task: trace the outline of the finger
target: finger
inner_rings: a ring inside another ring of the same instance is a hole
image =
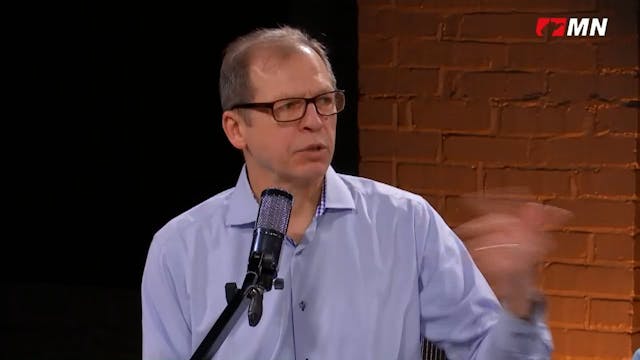
[[[548,205],[530,202],[521,205],[517,215],[526,223],[541,230],[547,231],[559,228],[561,226],[567,222],[573,217],[573,213],[565,209]]]
[[[466,247],[475,251],[498,251],[502,250],[507,251],[517,251],[528,257],[539,259],[546,255],[551,248],[552,243],[549,235],[544,233],[530,230],[523,226],[517,227],[512,227],[499,230],[468,238],[465,242]]]
[[[462,240],[484,235],[490,233],[503,231],[509,227],[516,226],[521,223],[521,220],[515,216],[504,214],[488,214],[476,218],[460,225],[453,230]]]
[[[470,193],[462,195],[460,199],[462,204],[478,215],[497,212],[500,213],[513,213],[523,203],[522,199],[529,198],[533,196],[532,192],[526,187],[504,187],[500,188],[489,189],[482,193],[478,192]]]

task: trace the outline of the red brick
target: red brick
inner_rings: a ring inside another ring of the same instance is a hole
[[[640,325],[640,300],[634,300],[632,304],[633,310],[633,315],[632,326],[637,329]],[[638,345],[633,348],[638,348],[640,347],[640,343],[638,343]]]
[[[638,171],[633,169],[607,168],[593,170],[584,170],[579,173],[577,177],[578,190],[579,194],[600,195],[618,195],[631,196],[635,195],[640,186],[640,177],[638,177]]]
[[[411,104],[414,100],[414,97],[402,97],[397,99],[398,109],[398,128],[404,128],[409,129],[414,128],[413,120],[412,119]]]
[[[458,37],[463,14],[449,14],[446,16],[442,25],[442,39],[454,39]]]
[[[445,131],[464,131],[468,132],[489,130],[490,124],[490,107],[488,101],[448,101],[426,100],[420,101],[416,100],[411,103],[412,121],[418,129],[437,129]]]
[[[585,100],[590,98],[596,96],[596,75],[592,74],[557,73],[549,75],[549,88],[551,99],[558,102],[573,100]]]
[[[359,175],[365,177],[379,181],[385,183],[393,185],[393,170],[391,162],[368,162],[360,162],[359,167]]]
[[[638,37],[620,41],[615,41],[598,44],[597,61],[598,65],[605,68],[626,68],[630,69],[638,66],[639,62],[639,56]]]
[[[633,225],[635,212],[634,205],[631,201],[624,202],[594,199],[578,199],[574,200],[564,199],[557,199],[549,201],[548,205],[557,206],[573,212],[573,218],[565,225],[570,226],[593,227],[610,227],[625,228]]]
[[[527,145],[527,141],[522,139],[510,139],[482,137],[460,136],[448,136],[444,141],[444,156],[446,160],[460,162],[471,162],[484,161],[498,163],[518,163],[526,160]]]
[[[358,53],[359,58],[358,63],[365,66],[370,65],[384,65],[391,66],[394,60],[394,47],[393,40],[383,38],[368,36],[361,36],[358,43],[359,48]]]
[[[429,190],[438,190],[456,193],[464,193],[476,190],[476,170],[470,167],[460,166],[433,165],[425,164],[401,164],[398,165],[397,176],[398,186],[405,189],[409,189],[422,192],[429,192]]]
[[[553,101],[560,102],[570,100],[586,100],[590,98],[601,98],[605,99],[626,98],[638,98],[638,77],[633,75],[625,74],[607,74],[605,75],[585,74],[557,73],[549,76],[549,85],[550,97]]]
[[[390,158],[394,156],[401,158],[427,160],[435,160],[436,155],[440,140],[440,135],[436,133],[395,131],[361,130],[359,139],[360,143],[360,150],[362,158],[373,157],[377,157]]]
[[[609,11],[614,10],[618,12],[621,17],[627,12],[633,13],[631,14],[634,15],[629,18],[637,18],[638,14],[639,3],[634,1],[628,2],[621,1],[617,0],[598,0],[598,8],[605,11]]]
[[[498,97],[501,98],[519,98],[537,96],[545,92],[545,81],[543,73],[513,72],[471,72],[464,73],[454,82],[455,97],[486,98]]]
[[[594,241],[594,261],[627,261],[629,262],[634,260],[634,241],[636,241],[633,236],[618,234],[596,234]]]
[[[622,74],[617,74],[603,75],[598,77],[597,92],[601,97],[606,99],[623,98],[633,98],[637,99],[640,95],[639,86],[640,80],[636,72],[636,75]]]
[[[557,290],[572,291],[586,294],[601,295],[606,294],[628,296],[632,295],[633,287],[633,268],[609,267],[602,267],[553,263],[547,266],[542,273],[542,282],[544,290]]]
[[[466,15],[462,18],[461,31],[460,37],[467,39],[489,39],[502,40],[523,39],[538,40],[535,29],[537,19],[541,14],[472,14]]]
[[[361,157],[365,159],[369,157],[380,157],[391,158],[395,152],[395,142],[394,140],[396,132],[392,130],[383,131],[377,130],[368,130],[360,130],[359,135],[359,144]]]
[[[570,172],[566,171],[540,170],[501,169],[500,169],[487,169],[485,177],[485,189],[500,188],[516,186],[519,187],[525,187],[534,194],[539,195],[566,195],[570,194]]]
[[[584,262],[587,258],[589,242],[589,237],[594,235],[584,233],[564,232],[551,232],[551,236],[553,243],[553,247],[547,255],[547,259],[577,260]]]
[[[554,342],[554,360],[558,355],[557,359],[629,359],[631,355],[631,338],[628,334],[622,333],[601,332],[585,330],[572,330],[552,328],[551,331]]]
[[[592,117],[591,113],[587,111],[583,105],[575,104],[575,105],[556,107],[529,107],[507,106],[502,109],[500,120],[500,134],[533,136],[562,134],[569,133],[579,133],[585,131],[589,125]]]
[[[594,70],[596,65],[596,49],[593,45],[586,43],[557,43],[510,44],[508,49],[509,63],[510,68],[517,69],[540,69],[544,70],[551,69],[576,70],[578,71],[587,70]]]
[[[359,34],[383,34],[390,37],[395,31],[395,13],[393,9],[388,8],[366,7],[362,7],[358,9],[358,30]]]
[[[367,6],[389,5],[393,5],[394,0],[358,0],[357,3],[360,7],[360,9]]]
[[[599,14],[600,17],[609,17],[609,22],[607,28],[607,38],[633,38],[638,36],[638,21],[639,5],[637,1],[602,0],[599,0],[598,4]]]
[[[447,196],[444,201],[444,211],[441,213],[443,218],[447,223],[450,227],[454,227],[471,220],[479,215],[474,209],[470,208],[466,202],[457,196]]]
[[[633,306],[632,302],[628,300],[624,301],[620,300],[603,300],[595,299],[591,301],[589,326],[594,329],[614,331],[632,331],[633,310]]]
[[[422,197],[439,213],[441,212],[444,205],[444,198],[442,195],[428,194],[421,194]]]
[[[396,95],[400,94],[411,95],[420,95],[431,96],[437,91],[439,79],[438,70],[432,69],[402,68],[397,69],[388,67],[374,68],[361,67],[359,70],[359,82],[360,92],[366,94],[391,94]]]
[[[639,129],[640,115],[640,109],[629,107],[610,107],[606,108],[602,108],[598,109],[596,117],[595,128],[595,132],[627,133],[638,133]]]
[[[506,67],[506,58],[507,50],[506,45],[500,44],[483,44],[467,42],[440,41],[433,39],[424,39],[408,38],[399,40],[398,47],[398,63],[401,65],[435,67],[445,66],[464,67],[472,66],[477,67],[495,69]]]
[[[441,14],[430,12],[425,12],[418,9],[404,9],[400,8],[396,10],[396,14],[394,33],[396,35],[421,36],[435,36],[441,23],[445,21]]]
[[[587,306],[587,302],[585,298],[566,297],[558,296],[546,296],[548,307],[548,318],[549,322],[557,326],[564,325],[570,325],[583,327],[586,321]]]
[[[417,7],[422,8],[424,4],[423,5],[424,0],[403,0],[398,4],[396,5],[401,6],[406,8]],[[361,1],[365,1],[366,3],[366,0],[358,0]]]
[[[441,140],[440,134],[432,132],[413,132],[401,131],[396,134],[395,141],[396,150],[395,153],[399,159],[403,158],[410,159],[434,160]]]
[[[396,89],[396,68],[365,68],[361,67],[359,70],[359,84],[360,92],[366,94],[393,94]]]
[[[640,261],[640,234],[639,234],[634,237],[633,254],[633,259],[636,261]],[[636,203],[636,214],[638,214],[639,210],[640,204]],[[636,225],[638,225],[638,223],[636,220]],[[640,294],[640,291],[636,292]]]
[[[376,126],[387,126],[392,127],[397,121],[397,105],[394,99],[366,99],[360,101],[358,105],[358,122],[361,128],[366,127],[371,125]]]
[[[519,12],[536,10],[555,11],[569,11],[573,12],[580,11],[588,11],[596,9],[595,0],[584,0],[580,1],[570,0],[542,0],[523,2],[515,2],[508,0],[454,0],[440,1],[418,0],[397,0],[398,6],[414,7],[418,6],[436,11],[445,10],[484,11],[499,11],[510,12],[519,11]],[[359,3],[366,3],[366,1],[362,1]]]
[[[435,94],[438,88],[439,77],[438,70],[428,69],[404,68],[399,68],[397,71],[397,85],[396,89],[398,93],[404,94],[423,95],[429,96]]]
[[[359,34],[381,34],[387,36],[434,36],[437,34],[441,24],[449,24],[457,18],[455,15],[449,16],[429,11],[423,11],[419,9],[391,8],[387,7],[365,7],[359,9]]]
[[[627,164],[636,162],[636,139],[630,138],[596,137],[598,138],[563,138],[543,140],[534,140],[532,144],[531,153],[531,159],[534,163],[546,165],[582,165],[589,164],[593,165],[604,164]]]
[[[442,71],[440,87],[439,90],[438,95],[442,97],[447,100],[451,100],[451,98],[456,96],[455,92],[464,74],[462,71],[456,71],[448,70],[446,71]],[[486,99],[481,99],[481,101],[486,101]],[[467,98],[462,100],[468,100]]]

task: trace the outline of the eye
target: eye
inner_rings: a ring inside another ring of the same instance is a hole
[[[330,105],[334,103],[334,98],[333,94],[326,94],[316,98],[316,104],[323,106]]]
[[[278,101],[274,106],[274,110],[279,111],[286,111],[295,110],[299,108],[304,101],[300,101],[299,99],[286,99],[284,100]]]

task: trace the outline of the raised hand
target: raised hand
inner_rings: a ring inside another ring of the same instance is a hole
[[[506,308],[516,315],[522,317],[529,316],[532,296],[537,293],[535,282],[536,268],[553,245],[548,231],[559,227],[567,221],[572,215],[569,211],[559,208],[521,200],[501,200],[491,199],[481,196],[467,196],[463,202],[476,212],[479,216],[453,229],[464,242],[474,261],[489,283],[498,298]]]

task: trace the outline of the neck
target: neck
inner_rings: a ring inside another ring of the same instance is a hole
[[[320,199],[323,185],[324,177],[302,181],[287,181],[287,179],[271,177],[269,178],[255,174],[247,168],[248,180],[255,199],[259,202],[262,191],[268,188],[274,187],[282,189],[290,193],[294,199],[292,208],[291,219],[305,218],[314,214]]]

